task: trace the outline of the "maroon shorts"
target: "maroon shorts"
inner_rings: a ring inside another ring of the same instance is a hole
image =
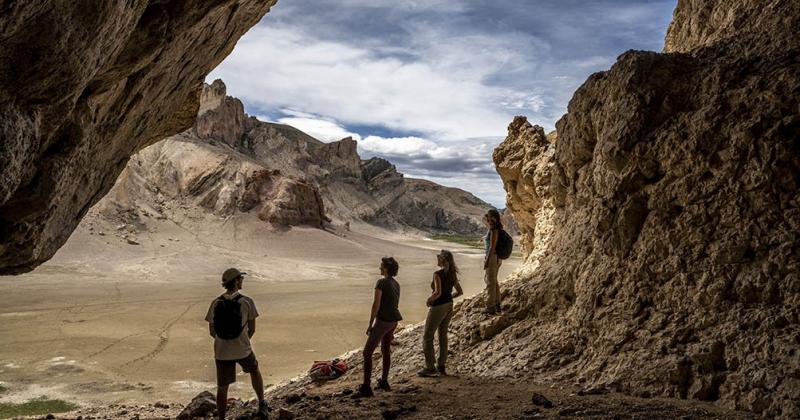
[[[216,366],[217,386],[224,386],[236,382],[236,364],[238,363],[242,368],[245,373],[250,373],[255,372],[258,368],[258,362],[253,352],[243,359],[233,360],[215,360]]]

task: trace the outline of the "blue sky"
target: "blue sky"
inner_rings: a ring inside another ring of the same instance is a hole
[[[505,193],[491,161],[491,151],[503,138],[514,115],[524,115],[549,131],[564,113],[572,94],[592,73],[610,68],[618,55],[629,49],[660,51],[677,0],[614,0],[592,1],[562,0],[496,0],[492,1],[462,0],[282,0],[240,40],[233,52],[206,80],[224,79],[229,95],[241,98],[248,113],[264,120],[290,124],[324,141],[334,141],[350,135],[359,140],[361,157],[382,156],[396,164],[405,175],[429,179],[444,185],[462,188],[499,207],[505,207]]]

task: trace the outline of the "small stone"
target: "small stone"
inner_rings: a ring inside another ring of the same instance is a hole
[[[140,244],[136,241],[130,238],[126,238],[127,243],[131,245],[138,245]]]
[[[591,388],[582,389],[577,392],[577,395],[581,396],[592,395],[601,395],[608,394],[609,390],[603,387],[589,387]]]
[[[284,408],[280,408],[278,411],[277,418],[280,420],[291,420],[295,418],[295,414],[291,411]]]
[[[288,394],[285,398],[285,400],[286,404],[291,405],[296,403],[302,400],[303,396],[293,393],[292,394]]]
[[[546,408],[550,408],[554,407],[554,404],[548,399],[543,395],[538,393],[533,393],[532,396],[532,403],[535,405],[540,406]]]
[[[47,414],[45,418],[48,420],[51,420],[57,418],[52,414]]]

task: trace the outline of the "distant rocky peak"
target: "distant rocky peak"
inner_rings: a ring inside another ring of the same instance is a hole
[[[397,173],[396,167],[387,160],[379,157],[374,157],[367,160],[362,161],[361,164],[362,175],[365,181],[368,181],[375,178],[379,175],[386,173]]]
[[[329,153],[341,159],[350,159],[354,157],[360,160],[357,151],[357,141],[350,136],[331,143],[327,143],[326,147]]]
[[[204,84],[201,94],[200,101],[200,106],[198,112],[199,117],[208,111],[216,109],[222,104],[226,97],[226,86],[221,79],[217,79],[212,82],[212,85]]]
[[[233,147],[239,147],[245,130],[245,124],[248,117],[244,112],[244,106],[240,100],[226,95],[226,87],[223,81],[217,78],[211,85],[204,84],[200,100],[200,106],[197,119],[194,128],[195,134],[202,139],[212,139],[224,142]]]

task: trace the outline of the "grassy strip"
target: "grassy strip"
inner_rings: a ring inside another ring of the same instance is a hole
[[[434,234],[429,237],[430,239],[451,242],[476,248],[483,248],[483,237],[478,235],[469,235],[447,234]]]
[[[41,415],[53,413],[57,413],[71,411],[77,409],[77,405],[62,400],[36,399],[19,404],[11,403],[0,403],[0,419],[22,416]]]

